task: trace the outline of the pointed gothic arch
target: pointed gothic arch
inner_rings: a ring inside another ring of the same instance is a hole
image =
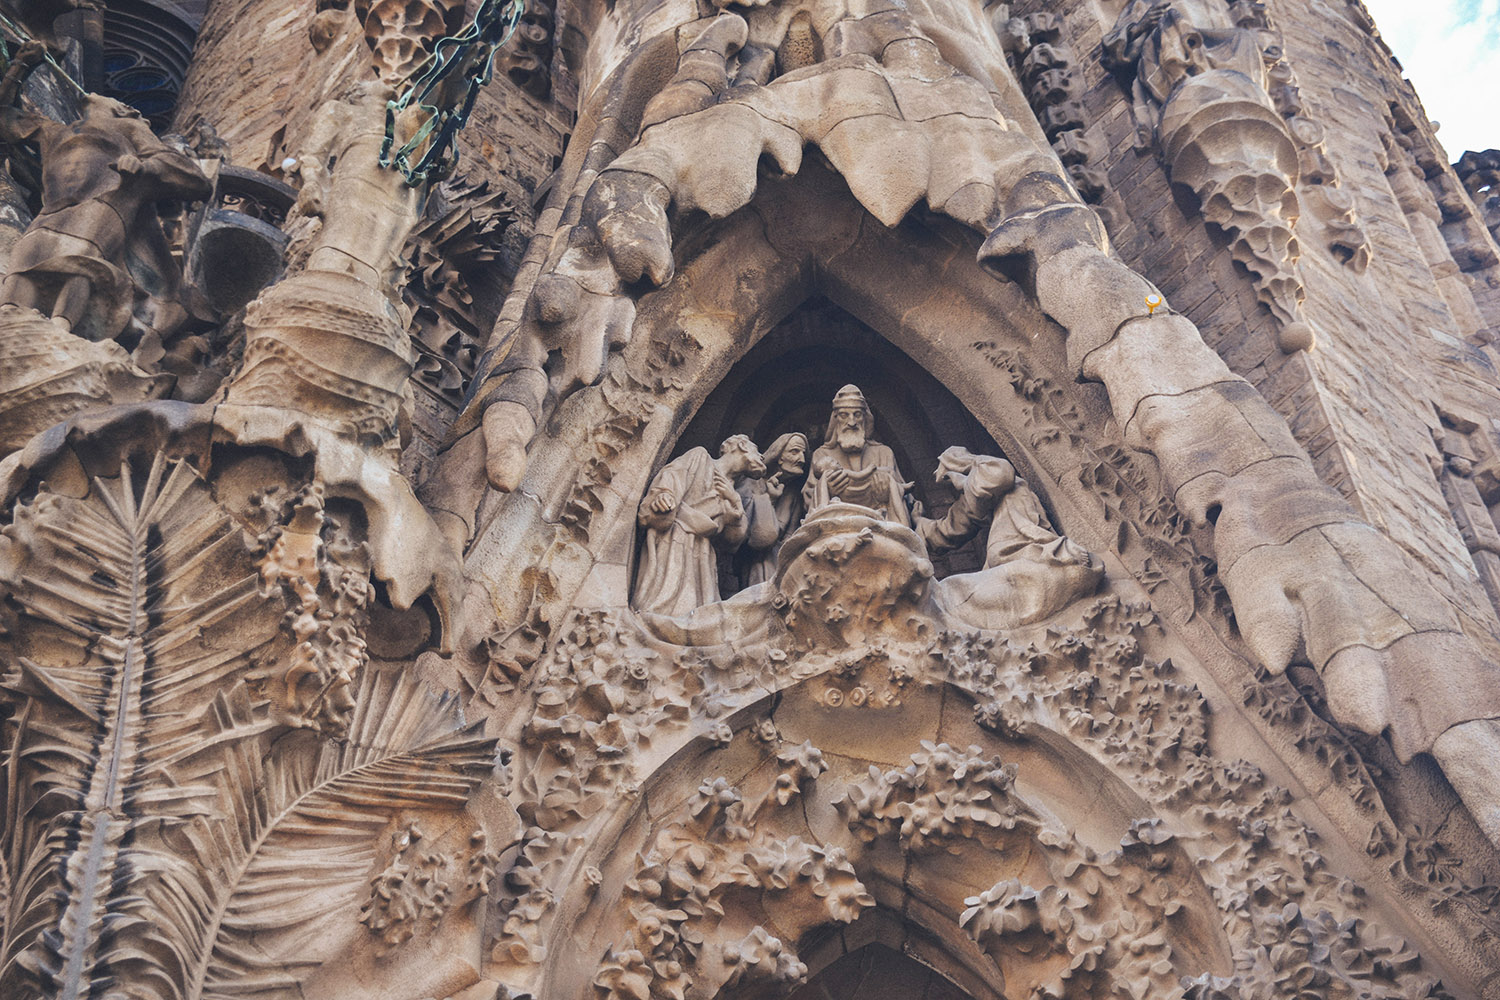
[[[1203,610],[1201,581],[1212,562],[1196,553],[1183,518],[1164,497],[1155,465],[1126,447],[1100,387],[1077,382],[1069,373],[1061,331],[1019,285],[983,270],[975,261],[976,235],[945,218],[916,211],[894,228],[882,225],[854,200],[840,176],[809,164],[795,178],[765,182],[750,206],[704,227],[680,246],[675,280],[640,297],[630,343],[611,360],[602,384],[567,397],[544,422],[521,493],[537,498],[537,506],[508,509],[502,523],[481,528],[486,548],[535,551],[537,525],[563,523],[583,545],[560,571],[557,590],[561,597],[628,590],[634,567],[636,507],[655,474],[668,460],[712,393],[767,335],[805,302],[821,296],[862,323],[946,389],[1031,486],[1059,529],[1101,555],[1117,554],[1131,575],[1154,575],[1148,586],[1163,612],[1188,621]],[[524,613],[526,594],[516,594],[513,621]],[[908,477],[931,477],[931,468],[904,470]]]
[[[725,718],[725,742],[700,736],[654,762],[632,803],[566,862],[569,870],[598,875],[566,879],[555,917],[596,950],[551,964],[540,994],[584,1000],[644,974],[667,996],[678,973],[697,995],[733,1000],[783,995],[869,943],[908,952],[975,1000],[1028,995],[1044,985],[1060,996],[1107,996],[1111,982],[1128,981],[1137,989],[1231,971],[1230,946],[1210,888],[1201,879],[1193,846],[1165,832],[1170,824],[1128,784],[1062,734],[1040,726],[1018,740],[975,723],[972,691],[957,683],[916,684],[891,705],[829,703],[821,689],[841,680],[823,673],[751,701]]]

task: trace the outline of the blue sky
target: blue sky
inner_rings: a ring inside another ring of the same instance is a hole
[[[1365,0],[1366,6],[1421,97],[1429,116],[1443,126],[1437,135],[1453,160],[1467,149],[1500,148],[1500,0]]]

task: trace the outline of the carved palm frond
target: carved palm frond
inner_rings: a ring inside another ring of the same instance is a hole
[[[323,920],[342,920],[352,927],[365,896],[381,833],[400,810],[461,810],[494,761],[495,743],[463,725],[455,700],[436,700],[405,673],[367,668],[361,676],[354,717],[346,739],[284,748],[264,760],[240,742],[219,773],[232,814],[227,823],[201,826],[193,847],[205,871],[219,873],[215,879],[190,883],[199,890],[194,928],[198,959],[184,996],[209,998],[289,994],[298,996],[298,971],[321,960],[310,937]],[[240,725],[245,707],[223,698],[218,706],[220,722],[230,730]]]
[[[116,995],[173,1000],[281,993],[315,954],[329,920],[353,924],[383,830],[401,809],[461,809],[493,761],[494,744],[463,728],[456,704],[436,700],[400,672],[362,671],[348,737],[334,743],[309,732],[282,733],[246,678],[280,632],[284,604],[259,598],[257,566],[244,537],[190,466],[158,461],[134,481],[129,468],[77,499],[43,490],[17,512],[0,545],[0,579],[21,611],[0,693],[9,708],[0,763],[5,821],[0,841],[11,886],[6,915],[0,995],[10,998]]]
[[[45,491],[19,508],[7,535],[5,582],[22,613],[15,658],[0,683],[13,707],[5,738],[6,862],[14,877],[1,978],[10,996],[79,997],[93,993],[104,979],[171,977],[164,958],[132,947],[136,929],[148,921],[140,891],[165,862],[151,846],[159,837],[214,811],[212,785],[169,781],[163,764],[198,741],[198,707],[244,663],[244,653],[207,645],[202,637],[257,597],[253,573],[224,574],[226,568],[246,569],[243,541],[190,466],[157,460],[137,489],[127,466],[116,481],[95,480],[90,495],[80,499]]]

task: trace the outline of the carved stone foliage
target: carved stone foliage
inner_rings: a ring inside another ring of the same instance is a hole
[[[64,493],[43,486],[16,506],[4,536],[4,584],[12,613],[3,683],[9,812],[3,859],[13,888],[5,913],[4,968],[10,996],[84,997],[104,988],[135,996],[184,998],[297,992],[333,953],[378,961],[357,919],[383,847],[401,817],[419,818],[441,831],[428,848],[460,872],[444,895],[450,909],[483,893],[493,861],[470,803],[496,759],[494,744],[462,724],[454,703],[437,701],[407,675],[367,665],[361,633],[370,591],[368,555],[351,521],[326,511],[319,491],[261,493],[226,508],[189,464],[159,458]],[[381,890],[398,899],[392,876],[379,876]],[[385,908],[380,930],[387,933],[399,920]]]
[[[665,827],[625,888],[624,901],[634,922],[629,939],[611,944],[593,983],[606,1000],[682,999],[689,988],[696,995],[713,996],[717,985],[758,984],[759,989],[780,992],[804,979],[808,971],[793,948],[802,931],[828,922],[848,924],[875,903],[841,849],[812,843],[778,832],[774,813],[789,808],[804,788],[826,770],[820,752],[809,744],[778,754],[777,762],[788,768],[758,797],[747,800],[744,792],[721,777],[705,780],[689,803],[686,817]],[[743,902],[757,899],[779,922]]]
[[[795,649],[754,619],[728,624],[705,646],[680,633],[671,643],[632,624],[626,612],[581,614],[539,666],[535,717],[527,724],[515,795],[531,830],[501,895],[505,921],[495,952],[513,989],[555,990],[559,959],[544,946],[565,919],[608,941],[589,983],[600,997],[683,998],[754,986],[762,996],[782,993],[809,973],[803,944],[877,906],[899,907],[905,872],[921,871],[922,900],[952,931],[924,917],[931,934],[968,936],[1008,994],[1084,999],[1139,995],[1277,998],[1291,995],[1446,996],[1409,945],[1371,923],[1357,888],[1330,868],[1286,793],[1252,764],[1210,754],[1207,703],[1170,663],[1152,656],[1160,631],[1149,608],[1108,595],[1013,635],[937,627],[839,652]],[[1061,734],[1129,783],[1151,814],[1118,820],[1115,847],[1101,848],[1095,833],[1060,825],[1033,800],[1026,755]],[[996,735],[987,748],[924,741],[901,767],[868,765],[850,746],[882,744],[880,732],[945,684],[973,699],[975,720]],[[817,717],[800,708],[791,723],[747,707],[769,690],[819,701],[830,733],[866,732],[832,756],[783,731]],[[629,815],[649,816],[651,833],[634,865],[601,871],[605,850],[580,850],[593,831],[616,830]],[[690,787],[656,765],[680,754],[695,736],[701,741]],[[744,779],[716,775],[716,755],[737,771],[756,761]],[[945,869],[938,859],[957,855],[958,869]],[[679,802],[664,813],[645,803]]]
[[[514,271],[516,211],[502,191],[490,191],[487,181],[471,184],[460,179],[445,182],[434,192],[433,201],[446,209],[427,213],[426,219],[414,230],[402,255],[412,262],[402,299],[412,318],[409,332],[417,354],[413,377],[457,406],[474,374],[488,331],[483,328],[482,307],[476,302],[471,281],[484,270]]]

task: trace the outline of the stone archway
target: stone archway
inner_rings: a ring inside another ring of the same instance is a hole
[[[1065,737],[1042,728],[1017,741],[976,724],[970,693],[956,683],[916,683],[894,701],[826,698],[824,687],[848,681],[829,673],[791,684],[772,696],[755,698],[697,737],[681,742],[666,722],[637,731],[644,774],[628,796],[589,805],[586,778],[583,799],[546,794],[545,761],[525,762],[526,779],[551,804],[526,820],[563,828],[590,812],[589,837],[561,840],[534,830],[521,869],[527,879],[547,876],[562,892],[547,919],[597,950],[546,957],[535,994],[562,997],[612,996],[764,997],[782,995],[865,940],[903,947],[981,1000],[1046,988],[1058,996],[1101,997],[1129,982],[1134,990],[1175,987],[1179,976],[1228,975],[1231,954],[1211,891],[1200,879],[1186,841],[1165,833],[1165,822],[1137,792]],[[570,748],[562,755],[606,778],[613,750],[598,756],[599,742],[628,740],[641,715],[607,717],[596,723],[543,706],[523,742]],[[604,642],[629,660],[647,655],[624,630]],[[501,942],[505,953],[518,954],[524,940],[518,935]],[[702,660],[705,684],[714,669]]]
[[[786,1000],[984,1000],[1001,1000],[997,995],[985,990],[976,996],[958,986],[932,967],[889,945],[876,941],[842,953],[831,963],[812,975],[807,983],[793,991]]]

